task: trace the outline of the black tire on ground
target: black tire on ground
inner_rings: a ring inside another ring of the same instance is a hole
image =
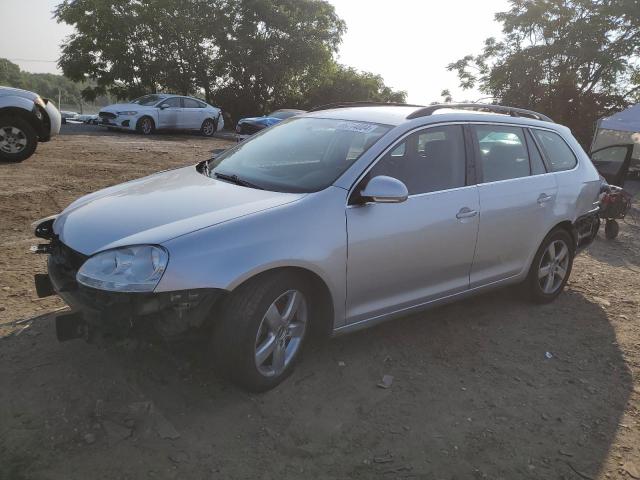
[[[526,288],[531,300],[537,303],[548,303],[554,300],[563,290],[570,276],[575,252],[573,238],[567,231],[561,228],[557,228],[547,235],[540,246],[534,258],[530,268],[528,276],[525,282]],[[549,263],[552,269],[556,265],[564,272],[564,276],[560,282],[555,283],[557,273],[553,274],[551,291],[544,289],[542,283],[547,281],[548,277],[540,278],[541,268]],[[549,248],[552,243],[554,244],[554,250],[558,255],[561,250],[555,250],[558,246],[565,245],[567,259],[566,263],[561,261],[557,264],[553,263],[550,258]]]
[[[38,143],[38,137],[34,129],[27,120],[18,116],[0,116],[0,161],[16,162],[20,162],[30,157],[36,150]],[[15,151],[18,147],[19,151]]]
[[[313,312],[311,290],[302,276],[286,271],[265,274],[247,282],[239,287],[227,297],[217,311],[218,317],[214,325],[212,342],[215,365],[220,374],[241,387],[254,392],[262,392],[275,387],[291,374],[310,331],[311,315],[306,315],[307,323],[298,348],[280,374],[269,376],[262,374],[257,365],[255,357],[260,327],[267,311],[274,301],[287,292],[293,290],[301,292],[306,302],[307,312]]]
[[[136,131],[144,135],[149,135],[154,133],[155,129],[155,124],[152,118],[146,116],[139,119],[136,126]]]
[[[217,128],[216,122],[211,119],[206,119],[203,123],[200,130],[202,135],[205,136],[209,137],[213,136],[216,132],[216,126]]]
[[[605,226],[605,237],[609,240],[615,239],[618,235],[619,231],[619,225],[617,221],[613,219],[610,219],[606,221]]]

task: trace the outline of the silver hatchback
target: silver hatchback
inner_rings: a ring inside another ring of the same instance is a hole
[[[259,391],[274,387],[290,373],[307,338],[313,333],[337,335],[499,286],[521,283],[536,302],[550,302],[561,292],[569,277],[575,253],[594,239],[599,225],[597,214],[600,183],[597,171],[568,129],[535,112],[506,107],[481,105],[438,105],[429,107],[351,104],[316,110],[272,126],[207,162],[152,175],[81,197],[55,217],[39,222],[35,235],[51,241],[36,248],[48,256],[48,274],[35,275],[39,295],[59,294],[72,308],[72,313],[57,316],[58,339],[132,335],[152,329],[166,339],[197,329],[211,336],[211,350],[219,369],[243,387]]]

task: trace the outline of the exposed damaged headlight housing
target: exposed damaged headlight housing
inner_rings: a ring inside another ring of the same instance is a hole
[[[98,253],[87,260],[78,271],[76,278],[79,283],[96,289],[119,292],[152,292],[159,282],[166,268],[169,256],[167,251],[163,247],[148,245],[141,245],[119,248]]]

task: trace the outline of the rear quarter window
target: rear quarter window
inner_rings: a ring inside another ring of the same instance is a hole
[[[561,136],[553,132],[542,130],[532,129],[533,134],[540,145],[549,165],[550,171],[555,172],[570,170],[574,168],[577,164],[577,159],[575,155]]]

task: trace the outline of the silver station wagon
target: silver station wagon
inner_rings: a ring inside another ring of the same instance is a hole
[[[575,253],[592,241],[600,225],[597,215],[600,181],[596,169],[568,129],[535,112],[502,106],[469,104],[427,106],[346,104],[319,108],[276,125],[201,164],[162,172],[93,193],[75,201],[58,215],[38,222],[35,235],[50,241],[33,248],[48,255],[48,274],[35,275],[39,296],[59,294],[73,310],[56,318],[58,339],[120,337],[153,331],[169,340],[194,330],[210,335],[214,362],[221,372],[244,387],[258,392],[274,387],[289,374],[310,334],[337,335],[496,287],[521,283],[536,302],[550,302],[561,292],[569,277]]]

